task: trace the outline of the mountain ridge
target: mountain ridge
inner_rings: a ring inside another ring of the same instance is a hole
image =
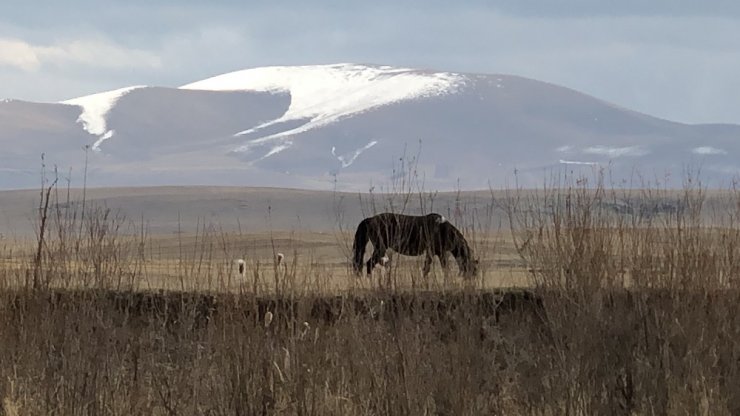
[[[46,153],[47,163],[72,169],[78,181],[87,146],[90,183],[99,186],[174,185],[233,185],[365,190],[372,186],[392,187],[402,165],[416,167],[416,179],[432,189],[477,189],[509,181],[516,170],[525,184],[537,185],[546,170],[607,168],[626,178],[634,168],[679,174],[686,164],[701,162],[713,178],[720,180],[739,171],[732,156],[740,152],[740,126],[729,124],[690,124],[667,120],[625,108],[566,87],[513,75],[440,72],[376,65],[336,64],[328,65],[264,67],[231,72],[173,88],[150,86],[127,87],[53,103],[34,103],[15,100],[0,102],[0,145],[12,151],[0,159],[0,189],[24,187],[37,181],[40,152]]]

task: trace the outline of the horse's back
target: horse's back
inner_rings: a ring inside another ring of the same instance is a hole
[[[371,220],[376,223],[405,225],[418,226],[422,225],[439,224],[447,221],[441,214],[433,213],[422,215],[414,215],[385,212],[368,218],[365,220]]]
[[[419,255],[430,249],[435,252],[440,251],[442,244],[440,240],[439,225],[445,221],[441,214],[413,215],[390,213],[385,212],[369,218],[373,244],[378,244],[406,255]]]

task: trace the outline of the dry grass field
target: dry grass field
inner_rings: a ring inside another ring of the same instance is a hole
[[[122,278],[120,288],[139,290],[174,290],[231,292],[236,293],[253,290],[255,286],[254,274],[241,276],[237,272],[236,260],[244,259],[250,272],[259,271],[272,274],[277,253],[285,253],[286,263],[279,273],[293,277],[296,286],[309,293],[340,293],[355,289],[377,289],[392,270],[377,268],[372,278],[357,278],[350,269],[352,235],[333,231],[296,233],[283,231],[248,234],[206,234],[160,235],[148,236],[143,242],[134,238],[119,237],[119,244],[125,247],[130,278]],[[414,287],[426,289],[470,285],[481,288],[523,287],[530,284],[527,273],[507,232],[500,232],[476,238],[476,247],[481,255],[481,275],[473,281],[465,281],[458,276],[455,264],[446,274],[441,268],[437,260],[428,279],[421,279],[422,257],[394,256],[392,274],[405,277],[393,283],[397,289]],[[33,258],[34,242],[26,240],[6,244],[0,263],[0,269],[10,276],[13,269],[17,278],[21,269],[28,268]],[[274,288],[268,278],[256,283],[259,293],[269,293]],[[64,287],[84,286],[84,282],[65,281],[56,283]],[[72,268],[82,267],[84,262],[74,261],[65,266]],[[22,280],[12,283],[22,287]]]
[[[93,189],[86,208],[36,192],[37,201],[24,193],[1,194],[6,231],[0,245],[0,396],[3,414],[133,414],[464,415],[497,414],[571,415],[738,414],[740,407],[740,198],[735,191],[708,193],[697,185],[681,190],[616,190],[575,180],[536,192],[522,191],[466,195],[437,195],[434,206],[464,230],[483,266],[481,275],[469,281],[435,267],[429,279],[421,278],[420,259],[393,256],[390,266],[367,279],[348,273],[349,243],[354,224],[372,209],[372,203],[338,204],[334,195],[284,195],[282,208],[273,207],[278,190],[213,192],[212,218],[191,216],[209,206],[202,190],[142,192],[125,190],[131,201],[114,206],[115,192],[98,201]],[[250,206],[267,205],[257,220],[245,213],[218,226],[216,219],[244,197]],[[32,233],[16,232],[18,220],[35,208],[36,218],[27,220]],[[431,196],[414,197],[416,210],[429,211]],[[378,197],[392,209],[409,197]],[[235,259],[246,260],[245,275],[237,273]],[[149,218],[130,207],[155,209]],[[285,253],[285,263],[277,266],[274,255]],[[270,203],[254,196],[268,191]]]

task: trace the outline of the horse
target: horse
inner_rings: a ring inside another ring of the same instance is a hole
[[[368,240],[373,244],[374,252],[370,259],[366,262],[367,274],[370,275],[375,265],[382,262],[387,249],[391,249],[400,254],[412,256],[426,255],[423,271],[425,278],[430,271],[434,256],[438,257],[443,268],[447,269],[448,265],[447,258],[448,253],[452,254],[456,260],[461,274],[468,278],[477,274],[478,268],[478,260],[474,259],[472,251],[461,232],[450,223],[442,215],[435,213],[419,216],[390,213],[383,213],[363,219],[359,224],[355,234],[353,246],[354,257],[353,262],[353,268],[356,274],[361,274],[365,251]]]

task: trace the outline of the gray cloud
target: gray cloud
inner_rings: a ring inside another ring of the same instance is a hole
[[[371,2],[362,4],[326,1],[308,3],[295,0],[277,3],[226,1],[211,5],[203,2],[165,0],[152,5],[142,0],[125,2],[78,0],[44,6],[6,3],[0,4],[0,42],[11,40],[21,53],[3,53],[10,49],[0,47],[0,97],[54,101],[103,90],[138,84],[175,86],[213,75],[252,66],[341,62],[377,63],[466,72],[511,73],[564,85],[626,107],[673,120],[688,122],[740,122],[736,109],[740,92],[740,55],[740,3],[727,1],[699,2],[684,0],[659,0],[647,3],[635,0],[617,2],[578,0],[543,2],[531,0],[471,1],[460,4],[439,1]],[[52,47],[55,53],[38,53]]]
[[[46,65],[61,67],[80,65],[95,68],[131,68],[142,67],[157,68],[161,66],[161,62],[158,56],[149,52],[121,47],[102,39],[80,39],[48,45],[31,44],[22,40],[17,39],[0,37],[0,65],[7,66],[25,71],[36,72]]]
[[[487,1],[483,0],[479,3],[494,5],[498,9],[511,14],[526,16],[555,17],[577,17],[600,16],[612,17],[617,16],[704,16],[740,16],[740,3],[732,0],[715,0],[707,1],[683,0],[653,0],[649,1],[637,0],[622,0],[618,1],[602,0],[568,0],[550,1],[528,0],[507,0]]]

